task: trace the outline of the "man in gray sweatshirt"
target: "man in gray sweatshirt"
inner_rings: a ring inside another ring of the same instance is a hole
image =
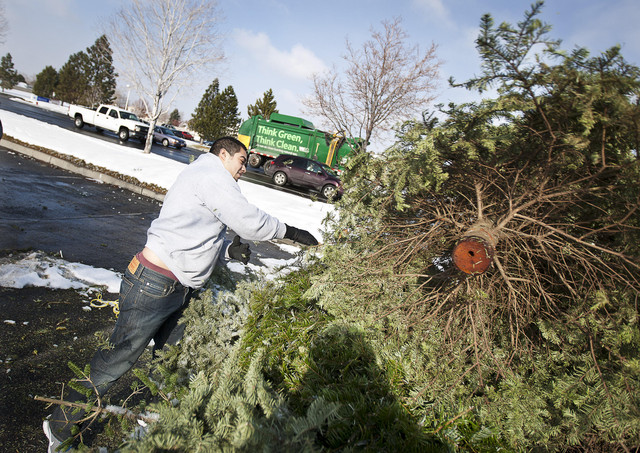
[[[248,244],[240,242],[240,237],[253,241],[287,238],[304,245],[318,245],[317,240],[308,232],[285,224],[249,203],[241,193],[237,180],[246,172],[247,154],[245,146],[235,138],[225,137],[215,141],[208,154],[204,154],[182,171],[166,195],[159,217],[150,224],[144,249],[133,258],[126,270],[121,283],[119,303],[120,312],[109,341],[113,348],[97,350],[91,362],[91,379],[80,383],[101,396],[126,372],[133,366],[153,338],[154,342],[153,352],[160,349],[167,343],[174,344],[182,337],[182,326],[178,326],[178,321],[189,301],[192,292],[204,286],[217,264],[233,259],[248,263],[250,252]],[[71,436],[71,427],[83,417],[83,413],[73,414],[70,408],[58,407],[43,426],[49,440],[49,448],[51,452],[63,441]],[[85,401],[86,397],[71,389],[66,401]],[[231,242],[224,238],[228,227],[238,235]]]

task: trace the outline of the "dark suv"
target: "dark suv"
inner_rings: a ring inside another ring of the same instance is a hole
[[[328,199],[337,198],[341,196],[343,192],[342,185],[337,174],[327,165],[307,158],[284,154],[279,156],[275,159],[265,164],[264,169],[266,175],[271,177],[274,183],[279,186],[283,186],[288,183],[292,185],[313,189],[321,193],[322,196]]]

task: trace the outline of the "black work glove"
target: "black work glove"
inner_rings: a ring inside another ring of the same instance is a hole
[[[313,246],[318,245],[318,242],[313,235],[311,235],[308,231],[296,228],[285,224],[286,226],[286,232],[283,238],[289,239],[295,242],[305,245],[311,245]]]
[[[244,244],[240,242],[240,236],[236,235],[227,250],[227,252],[230,258],[240,261],[246,265],[249,261],[251,253],[250,249],[248,244]]]

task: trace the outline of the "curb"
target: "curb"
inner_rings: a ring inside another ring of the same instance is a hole
[[[0,145],[15,152],[25,155],[54,166],[77,174],[128,190],[134,193],[160,201],[164,200],[165,194],[154,191],[123,180],[117,177],[110,175],[82,166],[74,164],[74,163],[32,148],[15,143],[6,139],[0,140]]]

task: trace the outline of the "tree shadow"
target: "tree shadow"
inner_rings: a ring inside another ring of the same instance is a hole
[[[362,331],[355,327],[333,324],[326,328],[313,343],[309,352],[309,370],[304,376],[299,391],[292,400],[298,401],[301,407],[294,408],[303,412],[316,399],[320,397],[329,402],[338,403],[340,407],[337,418],[329,422],[317,437],[317,443],[330,450],[395,451],[442,451],[445,447],[439,441],[425,433],[418,420],[405,409],[389,385],[390,380],[397,378],[381,368],[377,363],[375,354]]]

